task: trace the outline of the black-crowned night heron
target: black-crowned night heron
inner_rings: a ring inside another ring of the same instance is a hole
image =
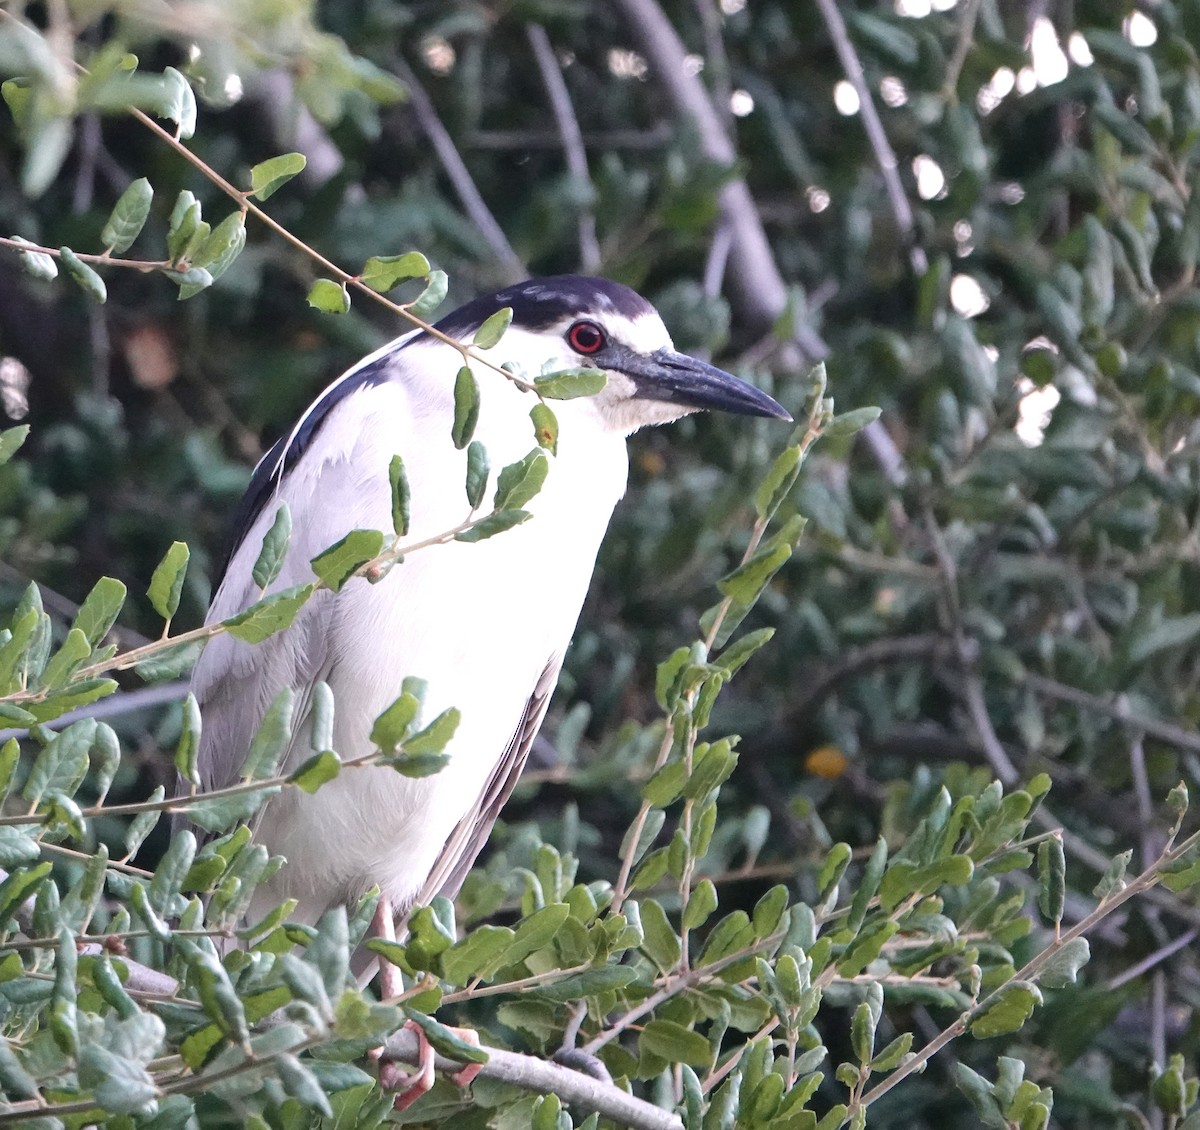
[[[701,409],[789,419],[774,399],[726,372],[677,352],[652,304],[624,285],[596,278],[564,276],[531,280],[469,303],[436,324],[444,335],[467,343],[489,315],[511,306],[512,322],[493,355],[530,374],[592,366],[607,374],[607,385],[595,396],[552,402],[560,433],[545,486],[527,505],[533,520],[475,545],[452,541],[413,552],[376,584],[355,578],[339,592],[318,590],[289,627],[254,647],[223,634],[209,641],[191,680],[204,720],[198,764],[204,790],[234,784],[267,706],[285,687],[294,690],[296,729],[283,765],[285,772],[311,755],[308,712],[315,683],[327,682],[336,702],[332,744],[344,760],[368,754],[374,721],[399,696],[406,675],[425,679],[428,718],[453,705],[462,711],[444,769],[426,778],[409,778],[379,765],[343,772],[311,795],[293,787],[270,799],[256,820],[256,839],[288,862],[260,892],[250,918],[286,896],[298,899],[296,919],[312,922],[332,904],[352,903],[377,883],[389,920],[439,893],[455,894],[513,788],[545,714],[613,508],[627,487],[627,435]],[[424,331],[415,331],[374,352],[331,384],[259,463],[241,506],[230,559],[208,615],[209,623],[226,619],[260,599],[251,571],[280,502],[290,507],[294,535],[273,590],[312,580],[311,559],[354,528],[392,529],[388,467],[395,453],[402,456],[411,488],[411,542],[458,527],[468,510],[464,492],[464,455],[450,441],[460,351]],[[519,461],[534,444],[529,412],[536,399],[490,368],[475,364],[481,393],[475,437],[486,446],[493,469]]]

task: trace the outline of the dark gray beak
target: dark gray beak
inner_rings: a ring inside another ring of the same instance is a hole
[[[768,417],[791,421],[792,417],[780,404],[759,389],[723,370],[688,356],[666,349],[661,349],[647,356],[627,351],[616,366],[635,382],[638,397],[672,403],[695,409],[723,411],[736,414]]]

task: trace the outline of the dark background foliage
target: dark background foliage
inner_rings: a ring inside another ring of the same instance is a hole
[[[815,898],[812,865],[834,841],[900,843],[937,789],[1052,776],[1048,807],[1068,832],[1068,923],[1087,913],[1106,858],[1127,847],[1145,865],[1161,848],[1166,790],[1197,775],[1200,656],[1197,409],[1200,405],[1200,303],[1192,286],[1200,243],[1200,202],[1193,197],[1200,131],[1200,7],[1192,0],[1146,4],[668,2],[665,6],[737,157],[723,160],[659,71],[636,17],[643,4],[328,2],[306,24],[300,5],[210,4],[211,27],[191,29],[179,4],[151,27],[118,6],[79,33],[78,57],[118,39],[150,68],[181,66],[212,95],[191,147],[239,185],[251,165],[288,148],[307,152],[309,169],[271,200],[267,211],[322,254],[353,272],[368,256],[420,249],[452,280],[446,307],[523,275],[588,270],[633,284],[658,305],[680,346],[745,372],[799,414],[808,365],[824,355],[838,409],[879,404],[881,423],[817,450],[788,504],[810,519],[805,539],[747,622],[778,631],[719,704],[716,728],[744,735],[706,871],[719,882],[723,908],[748,907],[781,875]],[[68,610],[105,574],[140,592],[169,543],[187,540],[194,554],[176,627],[201,622],[229,515],[254,461],[329,378],[404,327],[366,301],[334,318],[304,304],[317,270],[307,257],[251,222],[246,252],[216,285],[182,304],[161,274],[108,270],[108,303],[99,306],[65,278],[43,284],[0,248],[0,348],[9,416],[34,425],[22,459],[0,467],[0,595],[10,607],[33,577]],[[632,439],[632,482],[607,539],[532,779],[506,811],[492,850],[519,852],[525,822],[580,856],[583,878],[605,877],[639,799],[627,786],[637,758],[619,740],[625,719],[653,720],[654,665],[683,642],[746,543],[745,500],[785,440],[773,423],[694,418]],[[1030,1078],[1054,1085],[1056,1126],[1117,1125],[1124,1102],[1165,1124],[1146,1098],[1152,1063],[1195,1048],[1197,910],[1178,900],[1134,904],[1099,928],[1083,984],[1051,994],[1031,1025],[1005,1040],[958,1042],[950,1053],[986,1073],[998,1053],[1025,1059]],[[0,227],[42,245],[93,251],[110,207],[133,178],[147,176],[157,196],[141,246],[156,259],[176,193],[194,191],[215,224],[233,205],[131,117],[82,108],[58,173],[30,193],[28,163],[39,144],[0,113]],[[976,1115],[949,1083],[949,1056],[872,1108],[872,1126],[972,1126]],[[132,799],[167,777],[176,716],[160,707],[113,718],[130,754],[117,791]],[[583,141],[589,179],[570,174],[530,28],[549,37]],[[863,107],[847,115],[847,54],[860,64],[886,142],[864,130]],[[948,1017],[901,1004],[895,1028],[935,1033]],[[738,266],[748,223],[765,231],[770,262]],[[130,601],[125,628],[157,635],[150,604]],[[376,104],[383,73],[400,77],[408,98]],[[16,67],[13,24],[0,20],[0,64]],[[343,50],[375,66],[329,81]],[[833,1010],[824,1041],[844,1044],[848,1014]],[[46,28],[56,5],[26,5],[22,17]],[[237,73],[245,93],[221,107],[226,74]],[[462,168],[449,172],[435,130]]]

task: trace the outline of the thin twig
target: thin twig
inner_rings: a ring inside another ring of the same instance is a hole
[[[722,165],[733,166],[737,152],[699,76],[686,66],[686,48],[656,0],[616,0],[628,26],[651,65],[656,79],[677,113],[694,121],[706,157]],[[758,210],[744,177],[734,177],[725,184],[719,195],[720,211],[734,231],[729,262],[729,296],[736,310],[755,334],[768,330],[788,304],[788,286],[777,265]],[[819,359],[829,351],[815,330],[802,325],[796,329],[796,344],[811,362]]]
[[[846,76],[858,95],[863,125],[883,179],[888,200],[902,238],[908,244],[910,261],[913,271],[919,276],[927,272],[928,262],[924,250],[915,241],[915,222],[912,209],[898,174],[898,162],[875,106],[872,92],[866,80],[862,64],[848,34],[845,22],[836,0],[816,0]]]
[[[561,147],[561,137],[555,132],[543,130],[492,129],[467,132],[462,145],[467,149],[508,151],[534,149],[557,149]],[[673,132],[664,122],[644,130],[622,129],[584,133],[581,138],[585,148],[605,150],[622,149],[645,151],[665,148],[672,140]]]
[[[947,66],[945,79],[942,88],[943,98],[957,102],[957,84],[974,39],[974,31],[982,0],[966,0],[959,10],[959,23],[954,52]]]
[[[1025,672],[1018,676],[1018,681],[1040,695],[1093,711],[1124,722],[1131,728],[1142,731],[1146,735],[1182,749],[1200,753],[1200,735],[1176,725],[1129,713],[1119,702],[1099,696],[1048,677],[1029,672]]]
[[[1200,927],[1193,927],[1109,980],[1105,986],[1106,991],[1116,990],[1162,963],[1179,951],[1191,945],[1200,934]]]
[[[561,139],[566,164],[579,192],[587,192],[589,200],[579,208],[577,222],[581,266],[588,275],[598,273],[601,263],[601,251],[597,237],[595,217],[590,198],[594,193],[581,132],[559,64],[545,29],[539,24],[526,24],[526,33],[542,78]]]
[[[408,90],[410,104],[426,136],[432,145],[470,220],[479,231],[500,268],[507,283],[518,282],[528,277],[528,270],[513,248],[489,209],[448,132],[438,116],[430,98],[407,63],[397,55],[393,60],[394,69]]]
[[[982,680],[977,670],[978,644],[966,635],[957,583],[957,568],[931,508],[927,505],[924,514],[927,536],[942,578],[944,602],[963,680],[963,698],[982,749],[993,770],[1005,785],[1014,785],[1021,776],[998,738],[988,712]]]

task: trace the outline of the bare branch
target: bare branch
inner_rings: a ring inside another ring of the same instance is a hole
[[[882,177],[894,218],[904,240],[909,246],[910,264],[916,274],[923,275],[929,266],[924,250],[914,242],[915,224],[913,213],[898,173],[897,160],[876,109],[871,90],[866,81],[861,62],[848,34],[844,19],[835,0],[816,0],[847,79],[854,88],[859,98],[862,121]]]
[[[633,1130],[684,1130],[678,1115],[631,1096],[614,1085],[605,1084],[587,1074],[530,1056],[492,1047],[482,1047],[489,1057],[479,1073],[482,1077],[499,1080],[536,1093],[554,1093],[566,1102],[578,1105]],[[419,1052],[417,1034],[406,1027],[390,1036],[383,1051],[387,1058],[408,1064],[417,1064]],[[435,1061],[436,1070],[452,1073],[461,1069],[462,1064],[437,1054]]]
[[[1182,727],[1141,716],[1134,716],[1120,703],[1065,684],[1057,680],[1025,671],[1019,681],[1038,694],[1106,715],[1126,723],[1130,728],[1142,731],[1146,735],[1182,749],[1200,753],[1200,736]]]
[[[531,23],[526,26],[526,33],[535,57],[557,125],[568,169],[579,189],[591,195],[592,186],[581,132],[560,67],[547,34],[541,25]],[[595,217],[589,200],[588,204],[580,207],[577,220],[581,264],[586,273],[593,274],[600,269],[601,253],[596,231]]]
[[[519,282],[528,276],[528,270],[513,248],[486,204],[450,135],[438,117],[430,98],[407,63],[397,55],[393,60],[395,72],[408,89],[410,104],[425,134],[431,143],[468,216],[483,237],[508,282]]]
[[[736,150],[700,78],[685,65],[686,51],[679,36],[655,0],[616,0],[651,67],[677,113],[694,120],[704,152],[711,160],[731,167],[736,159]],[[788,287],[777,265],[751,193],[745,180],[739,176],[726,183],[719,196],[720,211],[733,232],[729,262],[730,296],[737,312],[755,334],[767,331],[788,305]],[[827,354],[827,348],[815,330],[802,327],[797,330],[797,344],[811,362]]]
[[[100,719],[164,705],[181,700],[186,696],[189,684],[187,680],[176,680],[171,682],[127,690],[120,690],[102,700],[64,713],[47,724],[52,728],[61,728],[85,718]],[[28,736],[28,728],[0,729],[0,743],[14,737],[20,740]]]
[[[561,137],[555,132],[530,129],[483,129],[467,132],[463,142],[464,148],[485,150],[542,149],[556,149],[561,147]],[[672,132],[666,123],[660,123],[648,129],[618,129],[582,134],[584,148],[613,149],[626,149],[640,151],[663,149],[671,142]]]

